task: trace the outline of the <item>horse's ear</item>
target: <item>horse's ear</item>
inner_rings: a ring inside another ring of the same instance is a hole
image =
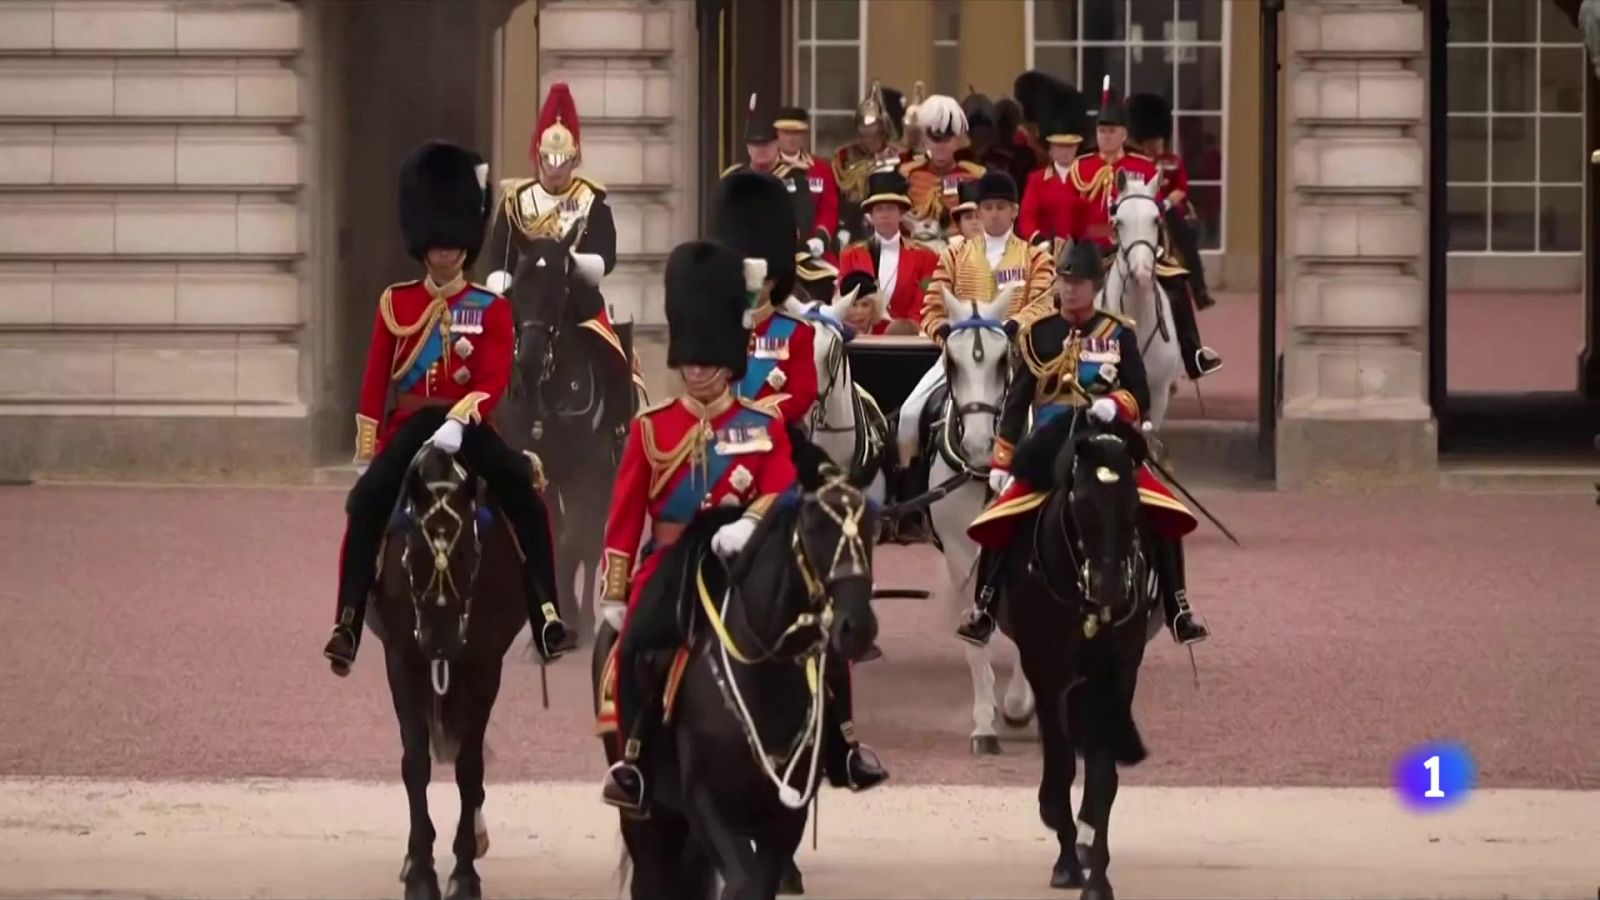
[[[983,319],[999,320],[1006,318],[1006,313],[1011,307],[1014,297],[1021,290],[1022,282],[1013,282],[1002,289],[993,300],[979,305],[978,313]]]
[[[1126,191],[1128,182],[1127,170],[1117,169],[1115,179],[1117,193],[1119,197]]]
[[[964,311],[962,307],[962,302],[952,291],[948,285],[941,285],[942,298],[947,318],[953,322],[964,317]]]
[[[1155,197],[1159,196],[1160,191],[1164,176],[1164,171],[1157,169],[1155,176],[1148,184],[1148,191],[1151,197]]]
[[[856,301],[861,290],[860,284],[847,294],[838,295],[827,307],[836,319],[842,321],[845,313]]]

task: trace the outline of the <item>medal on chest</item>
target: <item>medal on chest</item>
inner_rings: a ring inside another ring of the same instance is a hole
[[[776,338],[758,335],[754,338],[755,344],[752,355],[758,359],[788,360],[789,356],[788,348],[789,342],[788,338]]]
[[[809,188],[812,193],[821,193],[824,188],[824,180],[820,177],[809,177],[808,182]]]
[[[483,334],[484,307],[462,305],[452,309],[452,319],[450,330],[451,334]]]
[[[731,426],[717,430],[715,436],[714,452],[721,456],[727,456],[769,451],[772,447],[771,439],[764,424],[752,426]]]

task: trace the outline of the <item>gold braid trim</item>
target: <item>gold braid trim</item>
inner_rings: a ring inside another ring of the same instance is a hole
[[[680,441],[678,445],[667,451],[660,450],[656,443],[652,420],[643,417],[640,421],[644,450],[653,471],[649,488],[649,498],[655,498],[665,486],[668,479],[687,461],[697,465],[704,463],[705,450],[709,437],[709,425],[703,421]]]
[[[479,406],[491,397],[488,393],[480,391],[474,391],[457,401],[447,414],[447,418],[464,424],[480,424],[483,419]]]
[[[394,317],[391,289],[386,289],[380,300],[379,311],[385,326],[397,339],[404,339],[419,335],[429,328],[437,326],[444,327],[441,321],[449,316],[448,302],[444,297],[435,296],[415,323],[408,326],[401,326]],[[425,339],[419,337],[403,361],[391,370],[390,379],[397,380],[415,363],[426,343]]]
[[[1084,180],[1080,171],[1080,167],[1075,160],[1068,173],[1073,186],[1081,193],[1093,200],[1102,200],[1103,196],[1114,182],[1115,174],[1115,168],[1111,163],[1105,163],[1088,181]]]
[[[603,587],[602,600],[609,602],[627,602],[627,582],[631,574],[632,560],[628,555],[612,549],[605,549],[603,560]]]
[[[760,496],[750,503],[743,517],[759,522],[776,502],[778,494],[768,493]]]
[[[356,461],[364,461],[372,459],[376,451],[377,436],[379,425],[378,421],[367,416],[357,414],[355,418],[357,431],[356,444]]]
[[[1014,446],[1010,441],[996,437],[991,460],[991,466],[995,468],[1009,469],[1014,457]]]
[[[1081,340],[1075,332],[1067,340],[1060,354],[1049,360],[1041,360],[1031,340],[1021,342],[1020,350],[1024,361],[1037,380],[1037,387],[1034,400],[1034,406],[1052,401],[1071,392],[1072,386],[1077,385]],[[1081,405],[1081,401],[1074,395],[1074,405]]]

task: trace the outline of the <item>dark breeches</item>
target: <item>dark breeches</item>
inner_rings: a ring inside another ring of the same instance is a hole
[[[1190,285],[1197,297],[1203,297],[1207,291],[1202,258],[1200,254],[1198,235],[1190,220],[1176,209],[1170,209],[1164,212],[1169,231],[1181,255],[1184,265],[1190,272]]]
[[[677,593],[681,574],[658,568],[640,590],[640,594],[628,617],[619,645],[617,692],[619,723],[624,736],[631,734],[637,715],[660,695],[661,680],[673,652],[686,638],[679,620]]]
[[[420,410],[400,426],[381,452],[372,459],[347,496],[345,507],[348,519],[346,539],[341,560],[340,606],[362,610],[375,576],[375,563],[384,532],[392,516],[410,463],[426,441],[444,421],[448,411],[443,408],[428,407]]]

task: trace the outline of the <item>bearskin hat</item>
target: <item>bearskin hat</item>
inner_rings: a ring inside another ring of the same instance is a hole
[[[748,304],[744,275],[744,261],[739,253],[715,241],[692,241],[678,245],[668,257],[665,274],[665,309],[668,326],[667,366],[674,369],[686,365],[703,365],[724,367],[731,370],[735,379],[742,377],[746,369],[749,334],[743,324],[743,316]]]
[[[784,183],[771,174],[745,169],[736,171],[721,179],[713,212],[712,236],[745,258],[764,259],[767,265],[767,277],[776,283],[770,298],[779,304],[793,292],[795,280],[795,254],[798,238],[793,204]]]
[[[998,127],[998,112],[995,102],[982,93],[973,92],[962,100],[961,107],[966,119],[969,132],[974,129],[985,127],[994,128]]]
[[[420,262],[425,262],[428,250],[434,248],[458,248],[466,251],[466,266],[470,267],[478,255],[485,237],[491,197],[487,183],[488,165],[477,153],[448,142],[433,140],[418,146],[402,162],[399,179],[399,204],[401,232],[409,254]]]
[[[1171,139],[1172,131],[1172,112],[1170,103],[1161,95],[1150,93],[1136,93],[1127,98],[1127,115],[1130,138],[1135,141],[1143,141],[1155,138]]]
[[[1012,93],[1023,110],[1023,120],[1028,123],[1040,123],[1043,108],[1055,86],[1063,83],[1054,76],[1040,70],[1034,69],[1021,73],[1014,81]]]
[[[1039,137],[1049,143],[1080,143],[1086,127],[1082,95],[1072,85],[1047,73],[1034,70],[1018,77],[1018,89],[1026,92],[1025,109],[1030,121],[1037,124]]]

